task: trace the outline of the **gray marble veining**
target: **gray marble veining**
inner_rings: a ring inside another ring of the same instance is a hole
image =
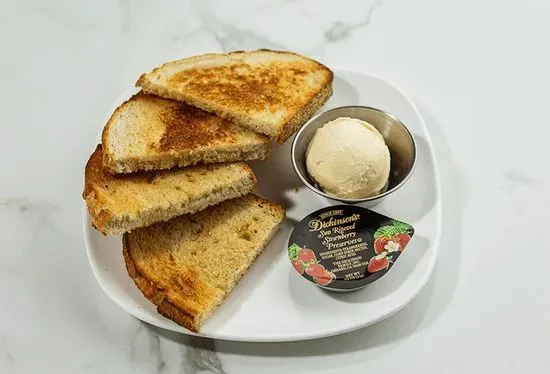
[[[324,36],[327,43],[332,43],[347,39],[351,33],[357,30],[365,28],[369,26],[371,22],[372,17],[376,10],[383,5],[384,0],[375,0],[369,8],[366,13],[364,19],[359,22],[355,23],[350,23],[336,22],[326,31]]]
[[[223,52],[227,52],[237,50],[245,50],[265,48],[279,50],[284,49],[284,47],[279,44],[258,36],[252,32],[240,29],[230,25],[224,25],[216,31],[214,33],[216,39],[220,45]]]
[[[129,350],[129,360],[135,368],[146,368],[151,372],[159,374],[173,373],[184,374],[199,374],[203,373],[226,374],[221,360],[216,351],[214,340],[186,336],[164,331],[140,321],[136,321],[130,329]]]
[[[505,179],[511,183],[508,185],[517,186],[530,187],[538,184],[539,180],[535,178],[518,171],[514,170],[509,170],[504,175]]]
[[[59,210],[59,206],[47,201],[34,202],[26,198],[0,198],[0,209],[4,208],[8,210],[18,212],[21,214],[28,214],[34,216],[37,220],[37,228],[44,226],[49,226],[50,229],[55,230],[55,227],[51,217],[53,213]]]
[[[141,322],[139,322],[138,326],[134,333],[130,343],[130,360],[134,362],[138,361],[141,352],[138,347],[139,341],[142,336],[145,336],[146,344],[148,347],[148,352],[150,356],[154,361],[155,372],[159,374],[165,373],[167,363],[163,356],[160,344],[160,338],[156,332],[148,328]]]
[[[220,45],[222,51],[227,52],[237,50],[244,50],[265,48],[272,49],[284,49],[284,46],[260,36],[253,31],[244,29],[223,21],[217,18],[204,7],[203,2],[194,0],[193,4],[203,22],[203,31],[213,34],[216,40]]]
[[[221,361],[215,350],[215,345],[213,340],[209,339],[202,339],[201,347],[181,346],[180,350],[182,358],[182,374],[198,374],[203,373],[222,374],[226,374]]]
[[[4,334],[0,333],[0,352],[5,358],[9,364],[12,364],[14,360],[10,351],[8,344],[7,338]]]
[[[545,373],[550,366],[548,333],[550,306],[547,299],[549,242],[546,236],[549,179],[546,171],[548,128],[545,124],[549,57],[544,38],[549,32],[550,9],[546,0],[516,2],[464,0],[460,2],[377,0],[245,0],[230,3],[223,0],[110,1],[100,0],[92,2],[27,0],[3,3],[1,18],[3,84],[0,189],[0,374],[43,373],[245,374],[298,373],[335,374],[343,373],[450,372]],[[202,53],[259,48],[289,49],[316,57],[328,65],[360,68],[393,81],[438,120],[427,125],[434,138],[439,164],[446,169],[450,153],[462,171],[455,175],[451,167],[442,174],[443,197],[450,196],[443,204],[447,242],[431,282],[413,303],[399,314],[370,329],[320,341],[283,344],[248,344],[172,337],[129,316],[103,293],[88,267],[80,225],[82,169],[92,137],[98,132],[113,101],[138,75],[158,62]],[[516,269],[522,250],[534,257],[515,282],[508,282],[511,269]],[[529,233],[521,238],[502,238],[503,227]],[[453,190],[468,187],[468,200],[457,199]],[[493,339],[505,327],[507,339]],[[530,317],[514,324],[527,310]],[[368,49],[360,42],[368,39]]]

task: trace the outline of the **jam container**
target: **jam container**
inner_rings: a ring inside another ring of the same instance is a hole
[[[362,207],[351,205],[338,205],[321,209],[310,214],[296,224],[290,236],[288,246],[288,255],[295,270],[303,277],[314,284],[331,291],[348,292],[362,288],[380,278],[388,272],[406,247],[414,233],[413,227],[406,223],[391,218]]]

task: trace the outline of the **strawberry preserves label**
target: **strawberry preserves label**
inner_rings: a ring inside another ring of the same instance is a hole
[[[289,239],[288,252],[292,265],[298,273],[307,279],[325,288],[339,290],[351,290],[359,288],[378,279],[388,271],[406,247],[414,233],[414,229],[409,225],[364,208],[353,206],[344,205],[324,208],[307,216],[296,225]]]

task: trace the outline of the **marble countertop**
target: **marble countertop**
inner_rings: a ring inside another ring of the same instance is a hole
[[[218,1],[34,1],[4,2],[0,16],[2,88],[0,154],[0,373],[335,373],[441,373],[514,372],[546,373],[550,371],[550,238],[549,234],[550,180],[548,173],[550,127],[547,119],[550,55],[547,47],[550,30],[550,2],[543,0],[507,1],[374,0]],[[360,69],[388,78],[409,94],[417,103],[433,137],[442,178],[444,223],[439,262],[427,286],[409,306],[389,319],[350,334],[308,342],[259,344],[205,340],[168,333],[144,324],[122,311],[104,294],[93,277],[84,250],[80,218],[83,169],[94,138],[114,100],[144,71],[163,61],[206,52],[255,48],[289,49],[316,57],[329,65]]]

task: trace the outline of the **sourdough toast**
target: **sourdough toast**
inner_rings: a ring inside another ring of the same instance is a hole
[[[83,195],[94,225],[101,233],[115,235],[158,222],[165,221],[182,214],[193,213],[220,202],[247,194],[254,189],[256,181],[254,174],[246,164],[241,162],[203,165],[165,171],[155,171],[121,175],[115,175],[105,172],[102,163],[102,149],[99,144],[87,163],[85,170],[85,185]]]
[[[224,54],[207,54],[167,63],[140,77],[136,84],[146,92],[188,103],[270,137],[279,143],[283,143],[321,107],[332,94],[333,73],[325,66],[313,60],[291,52],[263,50],[245,52],[241,51]]]
[[[166,169],[193,165],[199,163],[211,163],[266,159],[271,155],[271,145],[269,139],[252,131],[187,104],[142,93],[138,93],[117,108],[106,125],[102,135],[104,167],[113,173],[131,173],[136,171]]]
[[[128,272],[145,297],[156,305],[159,313],[192,331],[198,332],[203,323],[214,311],[237,284],[267,244],[285,215],[283,208],[279,205],[252,195],[242,197],[227,201],[192,215],[181,216],[166,222],[135,230],[123,236],[123,252]]]

